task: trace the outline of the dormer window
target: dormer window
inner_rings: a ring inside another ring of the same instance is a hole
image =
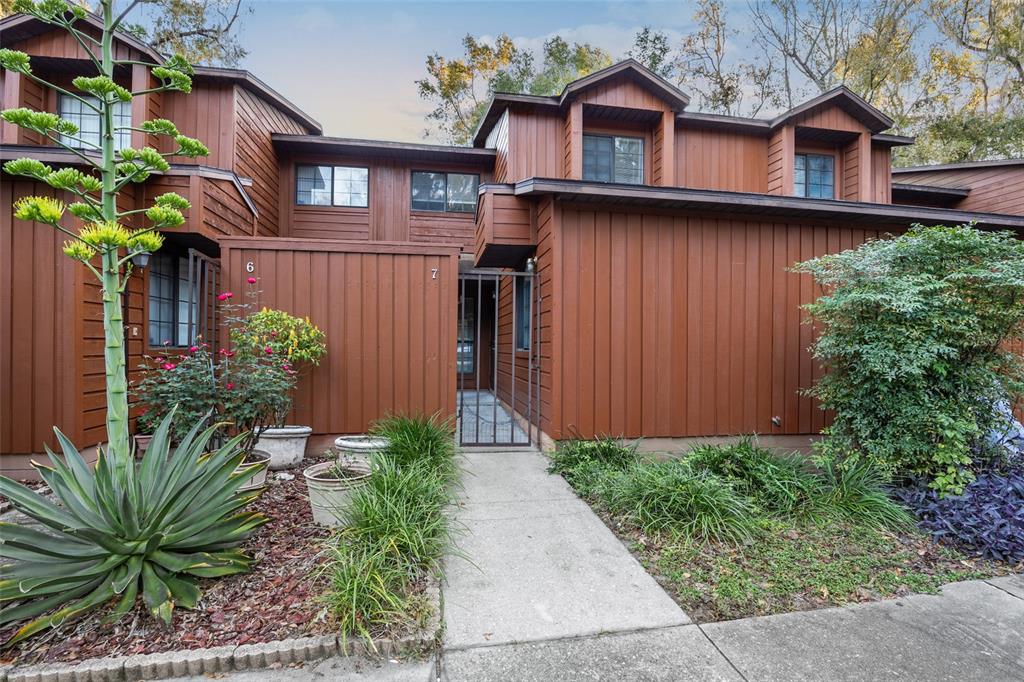
[[[644,142],[641,138],[584,134],[583,141],[582,176],[584,180],[630,184],[644,184]]]
[[[834,184],[834,156],[822,154],[795,154],[795,163],[794,188],[797,196],[813,198],[833,199],[835,195]]]
[[[101,107],[98,98],[82,94],[81,99],[67,95],[59,95],[58,116],[78,126],[80,132],[75,136],[61,135],[61,142],[72,147],[83,147],[88,150],[98,151],[101,143],[102,122],[100,114],[80,100],[85,100],[96,107]],[[114,149],[119,150],[131,146],[131,132],[127,127],[131,125],[131,103],[119,101],[113,104],[113,121],[115,128],[125,128],[114,130]]]

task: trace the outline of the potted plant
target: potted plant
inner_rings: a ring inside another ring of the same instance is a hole
[[[346,462],[338,461],[325,461],[306,468],[303,473],[306,481],[314,521],[323,525],[340,526],[343,522],[343,516],[340,512],[345,508],[354,491],[367,483],[371,474],[369,462],[357,461]]]
[[[284,371],[294,377],[319,364],[326,351],[325,334],[307,318],[298,318],[283,311],[263,308],[258,311],[234,318],[230,333],[233,349],[241,358],[259,358],[279,365]],[[280,394],[283,399],[274,412],[272,421],[259,424],[259,432],[255,434],[254,445],[270,453],[272,458],[270,468],[277,469],[295,465],[304,458],[307,438],[312,434],[312,428],[304,425],[291,425],[284,423],[291,409],[292,390]],[[248,296],[255,297],[257,279],[250,276]]]
[[[268,467],[271,460],[270,454],[260,450],[254,449],[247,454],[243,462],[236,468],[236,472],[243,472],[251,474],[245,482],[239,487],[239,491],[243,492],[247,492],[261,488],[265,484]]]

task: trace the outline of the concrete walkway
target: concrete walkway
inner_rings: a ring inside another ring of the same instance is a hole
[[[452,556],[447,559],[448,580],[443,589],[445,629],[443,650],[431,661],[373,663],[335,658],[300,670],[257,671],[229,675],[230,682],[301,682],[327,680],[418,682],[693,680],[740,682],[828,682],[948,681],[1021,682],[1024,678],[1024,575],[959,583],[945,587],[939,595],[920,595],[868,604],[703,625],[693,624],[583,502],[579,501],[560,477],[546,474],[546,459],[536,452],[469,452],[465,457],[466,476],[457,517],[465,527],[457,547],[467,558]]]

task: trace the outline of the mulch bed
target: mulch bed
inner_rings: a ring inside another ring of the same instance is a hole
[[[120,656],[261,642],[326,633],[331,630],[323,607],[315,600],[319,593],[314,576],[324,558],[320,551],[329,531],[313,523],[302,468],[312,463],[305,461],[301,467],[286,472],[292,479],[268,471],[268,487],[253,506],[271,519],[242,548],[257,560],[251,573],[201,581],[203,596],[196,610],[175,609],[172,629],[167,630],[140,605],[117,624],[102,624],[104,610],[97,611],[80,620],[24,641],[14,648],[0,653],[0,662],[26,665],[51,662],[73,662],[101,656]],[[16,628],[7,627],[0,631],[0,641],[7,639]]]

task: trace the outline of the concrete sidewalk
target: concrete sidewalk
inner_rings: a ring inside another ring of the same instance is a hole
[[[470,450],[464,453],[463,489],[456,518],[465,529],[456,540],[457,553],[446,560],[446,583],[442,586],[445,628],[444,645],[449,650],[678,626],[690,621],[584,502],[578,499],[562,478],[546,473],[547,459],[538,452],[526,450],[485,452]]]

